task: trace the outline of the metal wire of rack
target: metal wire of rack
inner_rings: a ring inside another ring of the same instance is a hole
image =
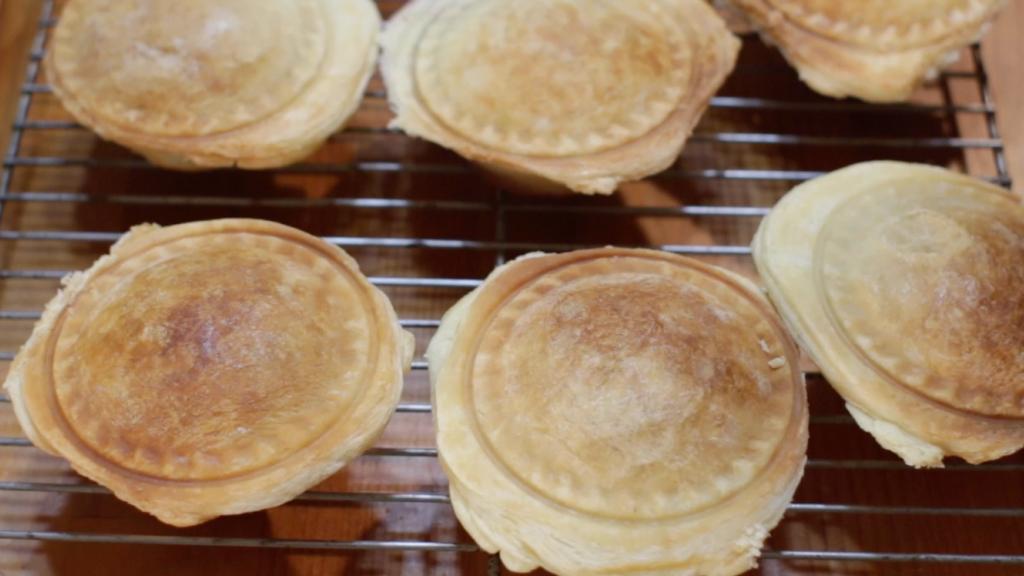
[[[416,331],[422,344],[437,327],[445,303],[478,285],[489,268],[528,250],[562,251],[615,242],[691,255],[749,272],[749,233],[787,186],[821,175],[849,160],[891,156],[954,165],[1005,187],[1011,184],[985,68],[977,45],[966,51],[966,66],[943,74],[931,102],[888,106],[826,100],[807,94],[771,52],[749,37],[744,51],[757,50],[769,60],[740,61],[735,92],[715,97],[682,162],[656,178],[661,202],[647,202],[648,185],[623,193],[624,200],[516,195],[479,177],[473,166],[414,142],[385,127],[373,110],[330,141],[327,154],[241,186],[242,193],[199,193],[185,189],[168,192],[155,183],[160,177],[188,187],[197,178],[215,179],[215,187],[249,178],[230,172],[216,176],[172,176],[95,139],[55,107],[40,67],[48,35],[55,22],[54,0],[45,1],[0,176],[0,323],[5,325],[0,361],[10,361],[58,280],[73,269],[58,264],[86,265],[139,217],[176,219],[242,213],[284,219],[321,233],[326,241],[383,262],[370,268],[372,282],[393,293],[405,327]],[[912,473],[962,487],[961,475],[991,478],[988,486],[1021,486],[1024,460],[1017,458],[981,466],[951,463],[943,472],[913,472],[870,445],[811,366],[812,440],[835,436],[856,449],[838,454],[812,448],[805,484],[822,500],[836,474],[880,475]],[[391,537],[356,539],[225,536],[18,527],[0,524],[0,543],[19,540],[84,544],[117,544],[382,553],[420,552],[470,554],[479,551],[463,534],[446,539]],[[1001,553],[978,550],[833,549],[830,545],[795,547],[773,538],[762,559],[784,567],[805,562],[834,571],[867,565],[944,566],[973,566],[1024,571],[1024,548]],[[825,527],[844,517],[915,518],[957,526],[972,521],[997,522],[1024,518],[1024,494],[1016,487],[1001,502],[988,496],[988,506],[805,500],[798,495],[779,531],[794,519],[811,518]],[[395,505],[451,508],[442,480],[414,490],[317,489],[300,496],[293,505],[384,507]],[[38,478],[0,476],[0,495],[34,494],[111,498],[106,489],[69,476],[62,483]],[[428,445],[376,447],[360,460],[430,461],[437,455]],[[871,134],[843,135],[795,121],[785,133],[772,116],[840,119],[840,132],[855,124],[871,125]],[[783,96],[764,96],[745,89],[743,78],[766,76],[785,88]],[[33,451],[28,440],[12,431],[0,433],[0,461],[14,451]],[[430,407],[421,393],[399,405],[398,414],[429,419]],[[293,189],[341,178],[349,185],[330,188],[326,194],[290,193]],[[427,254],[440,254],[444,264],[426,269],[408,264]],[[423,391],[426,362],[418,358],[412,378]],[[339,211],[341,225],[319,221],[321,211]],[[380,103],[383,95],[378,82],[367,93],[367,101]],[[71,256],[47,259],[49,247],[59,247]],[[69,214],[66,220],[48,220],[47,210]],[[53,221],[67,223],[67,229],[36,227]],[[300,182],[282,194],[279,180]],[[53,188],[54,182],[77,181],[77,187]],[[980,126],[983,132],[964,136],[965,126]],[[488,573],[500,573],[493,557],[486,563]],[[35,309],[11,307],[25,301],[39,303]],[[465,234],[430,235],[436,231],[465,230]],[[8,398],[0,396],[0,411],[10,411]],[[385,12],[402,2],[381,0]],[[380,230],[406,230],[405,235],[373,233]],[[52,259],[56,266],[23,265]],[[420,194],[421,186],[445,193]],[[430,308],[434,317],[412,316]],[[436,305],[420,305],[425,293]],[[910,125],[906,134],[893,122]],[[376,229],[359,225],[371,219]]]

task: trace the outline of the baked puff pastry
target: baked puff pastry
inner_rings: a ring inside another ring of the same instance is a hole
[[[428,350],[440,459],[449,477],[451,497],[460,523],[485,551],[498,552],[509,569],[523,573],[539,566],[561,575],[642,573],[655,574],[734,575],[754,566],[766,536],[782,516],[802,475],[807,437],[806,397],[795,349],[766,300],[743,277],[682,257],[653,251],[606,248],[562,254],[526,256],[498,269],[477,289],[448,312]]]
[[[217,220],[161,228],[151,225],[137,226],[87,271],[69,275],[14,361],[5,384],[23,430],[37,447],[67,459],[79,473],[109,488],[117,497],[175,526],[193,525],[221,515],[243,513],[282,504],[325,478],[372,445],[396,408],[412,349],[412,336],[401,329],[388,299],[362,276],[356,263],[340,249],[297,230],[269,222],[253,220]]]
[[[768,40],[778,45],[788,60],[797,68],[802,79],[818,93],[838,98],[850,96],[873,102],[899,102],[908,100],[916,87],[957,56],[958,49],[980,38],[990,21],[1007,0],[731,0],[744,10]]]
[[[613,192],[619,183],[659,172],[672,164],[712,96],[733,68],[739,44],[712,8],[702,0],[414,0],[389,21],[382,38],[382,69],[397,127],[451,149],[500,172],[529,175],[588,194]]]
[[[912,466],[942,466],[943,456],[959,456],[974,464],[998,458],[1024,447],[1024,217],[1024,208],[1015,197],[998,187],[939,168],[891,162],[876,162],[852,166],[798,187],[788,194],[762,223],[753,244],[757,266],[773,300],[784,319],[842,397],[859,425]]]
[[[380,17],[373,0],[70,0],[60,17],[46,59],[47,71],[57,97],[77,120],[103,137],[139,152],[155,164],[179,170],[223,167],[264,168],[286,165],[308,156],[356,110],[375,65]]]

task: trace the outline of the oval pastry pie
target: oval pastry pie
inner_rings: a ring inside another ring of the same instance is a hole
[[[428,350],[440,456],[450,481],[451,496],[459,521],[482,548],[499,552],[507,568],[527,572],[539,566],[559,574],[738,574],[753,566],[769,530],[780,520],[802,474],[807,437],[806,398],[795,349],[765,299],[743,278],[683,257],[653,251],[606,248],[556,255],[528,255],[496,270],[483,285],[449,311]]]
[[[111,489],[117,497],[175,526],[193,525],[220,515],[248,512],[282,504],[328,476],[372,445],[396,408],[412,349],[412,336],[401,329],[390,303],[360,272],[355,261],[338,248],[290,227],[258,220],[217,220],[161,228],[151,225],[137,226],[87,271],[69,275],[14,361],[6,382],[20,424],[35,446],[67,459],[78,472]]]
[[[783,199],[761,225],[753,244],[756,263],[777,307],[830,382],[844,398],[857,423],[886,447],[914,466],[941,466],[944,455],[957,455],[974,464],[998,458],[1024,447],[1024,216],[1024,209],[1016,198],[1001,188],[939,168],[890,162],[855,165],[797,187]]]
[[[382,70],[396,117],[392,124],[501,171],[526,174],[562,184],[581,193],[612,193],[621,181],[638,179],[671,166],[708,102],[733,67],[739,44],[714,11],[701,0],[655,0],[647,2],[620,0],[414,0],[388,22],[383,38]]]
[[[308,156],[356,110],[375,65],[380,16],[372,0],[71,0],[63,11],[47,55],[47,73],[57,96],[77,120],[104,137],[137,151],[156,164],[171,168],[190,169],[225,167],[262,168],[286,165]]]
[[[745,10],[767,39],[778,45],[788,60],[797,68],[802,79],[817,92],[838,98],[850,96],[877,102],[895,102],[907,100],[918,85],[958,56],[959,49],[980,38],[988,24],[1007,0],[731,0]]]

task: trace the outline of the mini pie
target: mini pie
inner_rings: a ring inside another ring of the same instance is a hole
[[[67,459],[78,472],[111,489],[117,497],[175,526],[190,526],[221,515],[248,512],[282,504],[328,476],[368,448],[384,428],[397,404],[412,351],[412,336],[401,329],[390,303],[360,272],[355,261],[338,248],[290,227],[258,220],[216,220],[161,228],[151,225],[137,226],[87,271],[69,275],[14,361],[6,382],[21,427],[37,447]]]
[[[498,269],[476,290],[449,311],[428,350],[441,462],[447,472],[455,511],[464,528],[487,552],[499,551],[506,567],[522,573],[540,566],[558,574],[738,574],[754,566],[766,536],[782,516],[803,472],[807,435],[806,398],[796,350],[766,301],[743,277],[682,257],[653,251],[606,248],[555,255],[529,255]]]
[[[912,466],[942,466],[942,457],[955,454],[975,464],[1001,457],[1024,447],[1024,224],[1024,209],[1016,198],[1001,188],[939,168],[891,162],[875,162],[852,166],[797,187],[785,197],[762,223],[753,244],[757,266],[778,310],[831,383],[843,397],[858,424]]]
[[[412,135],[425,138],[500,171],[531,175],[585,193],[612,193],[621,181],[637,179],[661,171],[673,163],[712,96],[732,69],[740,45],[711,7],[702,0],[514,0],[413,0],[388,22],[383,37],[382,71],[396,117],[392,124]]]
[[[731,0],[746,11],[767,40],[778,45],[786,57],[798,70],[802,79],[817,92],[838,98],[852,96],[868,101],[885,102],[906,101],[922,81],[937,74],[938,70],[957,58],[959,49],[979,38],[1006,0]]]
[[[137,151],[156,164],[179,170],[222,167],[263,168],[287,165],[308,156],[356,110],[375,65],[380,17],[373,0],[71,0],[64,10],[51,41],[46,60],[48,76],[59,99],[77,120],[104,137]]]

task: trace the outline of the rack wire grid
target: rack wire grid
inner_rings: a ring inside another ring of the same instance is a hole
[[[7,366],[66,272],[86,267],[132,224],[238,216],[274,219],[310,231],[351,252],[396,305],[403,325],[416,333],[420,353],[448,307],[506,259],[531,250],[562,251],[603,244],[647,246],[699,258],[754,277],[748,245],[761,217],[792,185],[856,161],[885,158],[931,163],[956,168],[1008,187],[1010,182],[979,47],[965,50],[959,62],[907,105],[887,106],[824,99],[808,91],[774,50],[747,34],[737,70],[711,105],[679,162],[663,174],[626,186],[615,196],[529,195],[507,190],[455,155],[385,128],[389,115],[380,80],[375,78],[355,119],[308,162],[276,171],[185,174],[161,171],[74,124],[50,92],[40,62],[62,0],[44,3],[0,180],[0,361]],[[7,397],[0,404],[0,574],[382,574],[499,574],[500,563],[478,550],[454,519],[434,447],[425,361],[419,358],[408,378],[401,406],[378,447],[296,501],[266,512],[225,518],[188,530],[171,529],[117,501],[108,491],[75,475],[64,462],[35,450],[19,431]],[[913,471],[882,450],[847,417],[840,399],[805,361],[812,414],[809,459],[805,478],[782,524],[772,534],[758,570],[763,574],[1024,574],[1024,459],[1016,457],[980,466],[951,463],[942,471]],[[381,11],[390,15],[402,2],[380,0]]]

